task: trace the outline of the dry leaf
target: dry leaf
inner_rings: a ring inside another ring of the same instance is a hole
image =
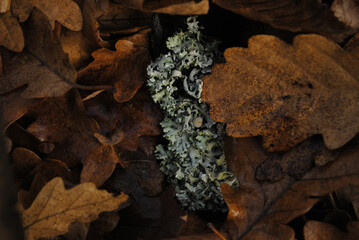
[[[345,46],[345,50],[349,51],[350,53],[359,59],[359,33],[355,34]]]
[[[8,12],[0,14],[0,46],[3,46],[11,51],[20,52],[23,50],[24,46],[24,39],[21,27],[17,21],[15,17],[14,18],[9,10]]]
[[[144,83],[146,76],[146,67],[150,62],[150,58],[148,46],[149,41],[148,36],[149,30],[147,29],[125,40],[119,40],[116,44],[116,52],[103,48],[91,53],[95,60],[78,74],[78,82],[88,85],[114,85],[116,91],[114,95],[115,100],[119,102],[124,102],[130,100]]]
[[[0,13],[4,13],[8,11],[10,8],[11,0],[2,0],[0,3]]]
[[[115,0],[115,1],[128,7],[144,11],[163,13],[169,14],[192,15],[207,14],[209,9],[209,0],[174,0],[170,1],[166,0],[155,1],[147,0]]]
[[[323,240],[321,239],[330,240],[354,240],[359,239],[359,222],[352,222],[348,223],[347,228],[347,232],[343,232],[339,230],[335,227],[329,224],[321,222],[315,221],[308,221],[304,227],[304,236],[305,240]]]
[[[66,233],[72,223],[76,221],[83,222],[90,222],[94,220],[98,217],[98,214],[104,211],[111,211],[116,209],[129,198],[125,194],[115,197],[104,190],[100,190],[96,189],[95,185],[91,183],[83,183],[69,190],[65,190],[63,182],[61,178],[55,178],[48,183],[47,183],[38,195],[32,205],[22,213],[23,225],[27,239],[34,239],[44,237],[50,237]]]
[[[16,54],[4,50],[1,55],[3,59],[3,74],[0,78],[0,94],[6,93],[16,88],[26,85],[28,86],[24,91],[21,96],[27,98],[36,98],[58,96],[62,95],[74,85],[76,78],[76,73],[74,68],[69,62],[68,57],[63,51],[59,39],[53,34],[50,26],[47,21],[45,16],[38,10],[34,10],[30,19],[24,24],[24,33],[26,41],[26,48],[22,53]]]
[[[293,239],[294,233],[292,229],[284,224],[286,224],[296,217],[306,212],[318,201],[320,197],[348,184],[358,184],[359,176],[359,167],[357,163],[357,157],[359,153],[359,147],[356,145],[343,149],[336,160],[321,167],[315,167],[303,176],[298,182],[293,177],[285,176],[279,181],[274,183],[266,182],[260,182],[255,179],[255,170],[259,163],[267,158],[266,154],[259,141],[253,138],[241,139],[229,138],[225,143],[225,152],[228,165],[240,182],[239,190],[234,190],[228,185],[222,184],[221,189],[229,209],[229,214],[227,218],[227,228],[233,239],[241,237],[244,239],[263,239],[263,235],[268,239]],[[280,231],[282,233],[280,238],[277,238]]]
[[[80,7],[72,0],[55,0],[51,1],[43,0],[13,0],[12,6],[12,10],[15,16],[18,17],[21,22],[26,21],[30,14],[32,9],[35,7],[41,11],[45,14],[53,29],[55,25],[55,21],[59,22],[60,24],[69,29],[74,31],[78,31],[82,29],[83,21]]]
[[[149,135],[156,136],[162,133],[159,123],[162,117],[160,108],[153,101],[149,93],[144,89],[140,89],[134,97],[129,102],[123,103],[119,103],[115,101],[109,92],[104,92],[91,99],[87,100],[84,102],[88,115],[94,118],[99,124],[103,135],[107,136],[113,134],[114,130],[124,132],[124,139],[115,146],[123,150],[136,151],[139,147],[140,142],[139,141],[141,136]]]
[[[261,21],[271,25],[275,28],[283,29],[298,32],[311,32],[323,35],[336,41],[341,42],[349,35],[355,33],[355,30],[338,20],[326,5],[317,0],[300,1],[292,0],[267,0],[258,2],[257,0],[214,0],[215,3],[224,8],[249,18],[256,21]]]
[[[358,30],[359,28],[359,1],[357,0],[336,0],[331,4],[331,9],[334,13],[334,14],[340,21],[345,23],[346,25],[350,26],[354,29]]]
[[[28,149],[24,148],[15,148],[12,152],[12,163],[13,161],[12,169],[16,176],[19,177],[23,177],[36,167],[38,165],[42,163],[42,161],[40,157],[32,151]]]
[[[99,132],[99,127],[95,120],[87,116],[79,94],[76,89],[73,89],[62,97],[53,98],[49,98],[41,104],[31,110],[32,111],[27,115],[36,120],[28,126],[27,130],[42,141],[54,143],[56,148],[46,157],[62,160],[67,163],[69,167],[72,167],[80,164],[83,158],[91,151],[101,145],[93,135],[95,132]]]
[[[264,147],[270,151],[277,151],[286,150],[310,136],[317,134],[322,134],[326,145],[329,149],[335,149],[341,147],[356,135],[359,130],[359,90],[359,60],[341,48],[333,42],[318,35],[300,35],[295,38],[293,45],[289,45],[275,37],[267,35],[253,36],[249,41],[249,48],[229,48],[225,52],[226,63],[215,65],[211,75],[204,77],[202,99],[210,105],[211,116],[214,120],[227,123],[226,131],[229,136],[244,137],[261,135],[264,139]]]
[[[81,173],[81,182],[90,182],[94,183],[98,187],[102,185],[112,174],[117,164],[122,162],[122,161],[118,154],[114,149],[112,145],[103,145],[93,149],[88,153],[89,154],[82,159],[83,165],[83,169]]]

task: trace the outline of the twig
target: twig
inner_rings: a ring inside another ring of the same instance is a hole
[[[212,223],[208,223],[207,225],[218,237],[222,240],[227,240],[227,238],[226,238],[214,227]]]

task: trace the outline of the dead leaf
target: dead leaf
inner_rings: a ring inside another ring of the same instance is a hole
[[[69,190],[65,190],[63,182],[61,178],[55,178],[48,183],[47,183],[38,195],[32,205],[22,213],[23,225],[27,238],[28,239],[34,239],[44,237],[50,237],[66,233],[68,230],[70,225],[76,221],[83,222],[90,222],[94,220],[98,217],[98,214],[104,211],[111,211],[116,209],[129,198],[125,194],[115,197],[104,190],[97,190],[94,184],[90,183],[83,183]]]
[[[285,176],[279,181],[274,183],[266,182],[260,182],[255,179],[255,173],[254,169],[266,158],[266,154],[264,150],[257,139],[252,138],[242,139],[228,138],[225,144],[225,152],[228,165],[240,182],[239,190],[234,190],[228,185],[222,184],[221,189],[224,196],[225,200],[229,207],[229,214],[227,218],[227,228],[233,239],[241,237],[244,239],[260,239],[264,236],[268,239],[277,239],[279,231],[283,233],[280,239],[294,239],[294,231],[284,224],[286,224],[296,217],[307,212],[318,201],[320,197],[348,184],[358,184],[359,176],[359,167],[357,163],[357,157],[359,153],[358,145],[353,146],[343,149],[336,160],[321,167],[315,167],[303,176],[298,182],[293,177]]]
[[[0,13],[4,13],[7,12],[10,8],[11,0],[4,0],[0,2]]]
[[[55,21],[59,22],[60,24],[69,29],[74,31],[78,31],[82,29],[82,23],[83,25],[81,10],[77,4],[72,0],[59,0],[55,1],[37,0],[13,0],[12,7],[15,16],[19,18],[21,22],[25,21],[29,16],[31,11],[34,7],[40,10],[45,14],[53,29],[55,25]]]
[[[107,136],[112,134],[115,130],[124,132],[124,139],[115,146],[123,150],[136,151],[139,147],[139,140],[141,136],[155,136],[160,135],[162,131],[158,122],[161,120],[162,116],[159,106],[154,103],[150,95],[146,89],[140,89],[132,99],[125,103],[119,103],[114,100],[111,93],[107,92],[103,92],[95,97],[84,102],[88,115],[94,118],[100,125],[102,135]]]
[[[201,0],[197,1],[193,0],[175,0],[169,1],[163,0],[159,1],[143,0],[116,0],[114,1],[131,8],[137,9],[141,11],[145,11],[163,13],[169,14],[192,15],[207,14],[209,9],[209,0]]]
[[[303,1],[287,0],[267,0],[259,2],[255,0],[214,0],[215,3],[224,8],[249,18],[256,21],[262,21],[276,28],[288,30],[296,32],[310,32],[323,35],[338,42],[342,41],[348,36],[356,32],[355,30],[338,20],[326,5],[316,0]]]
[[[114,149],[112,145],[102,145],[97,148],[93,148],[88,154],[88,155],[84,157],[82,161],[83,163],[83,169],[81,173],[81,182],[90,182],[95,183],[96,187],[102,186],[103,183],[110,177],[114,170],[117,164],[119,163],[123,165],[122,161],[118,154]]]
[[[350,53],[359,59],[359,33],[355,34],[345,46],[345,50],[349,51]]]
[[[333,42],[318,35],[300,35],[295,38],[293,45],[289,45],[275,37],[267,35],[253,36],[249,41],[249,48],[229,48],[225,52],[226,63],[215,65],[211,75],[204,77],[202,99],[211,106],[210,110],[211,116],[214,120],[227,123],[226,131],[228,135],[236,137],[263,136],[265,148],[270,151],[285,151],[310,136],[322,133],[326,147],[333,149],[341,147],[356,135],[359,130],[359,124],[357,120],[359,116],[358,106],[359,100],[359,78],[359,60],[341,48]]]
[[[99,218],[96,221],[92,222],[89,231],[88,238],[85,240],[103,240],[105,239],[103,235],[106,233],[110,232],[116,227],[118,223],[120,218],[118,213],[116,212],[107,212],[100,214]]]
[[[116,91],[114,95],[115,100],[119,102],[124,102],[130,100],[145,81],[146,77],[146,67],[150,62],[150,58],[148,46],[148,36],[149,30],[147,29],[125,40],[119,40],[116,44],[116,52],[103,48],[91,53],[95,60],[78,73],[78,82],[88,85],[92,84],[99,85],[114,85]]]
[[[38,165],[22,179],[18,179],[18,187],[20,190],[18,193],[18,198],[19,202],[25,209],[29,208],[38,194],[45,185],[52,179],[56,177],[60,177],[66,180],[69,179],[72,173],[64,162],[54,159],[47,159],[43,161]],[[23,190],[25,189],[29,189],[29,191]]]
[[[358,30],[359,28],[359,1],[357,0],[336,0],[332,3],[331,8],[332,12],[333,11],[335,16],[342,22],[351,27],[354,29]]]
[[[329,240],[340,240],[344,239],[349,240],[354,240],[359,238],[359,222],[350,222],[347,226],[347,232],[342,232],[332,225],[326,223],[315,221],[308,221],[304,227],[304,231],[303,229],[305,240],[320,240],[324,239]]]
[[[8,12],[0,14],[0,46],[3,46],[11,51],[20,52],[23,50],[24,46],[24,39],[21,27],[17,21],[15,17],[14,18],[9,10]]]
[[[24,33],[26,41],[26,48],[22,53],[16,54],[6,51],[2,51],[3,63],[3,74],[0,78],[0,94],[6,93],[16,88],[26,85],[28,86],[24,91],[21,96],[25,98],[39,98],[46,97],[61,96],[73,86],[76,80],[76,73],[74,68],[69,62],[68,57],[63,51],[59,39],[53,34],[50,26],[47,22],[46,17],[39,10],[34,10],[30,19],[24,24]]]
[[[196,234],[185,236],[181,236],[174,238],[166,239],[169,240],[220,240],[219,236],[214,233],[209,233],[205,234]]]
[[[25,148],[15,148],[12,153],[12,161],[13,163],[12,168],[15,175],[19,177],[23,177],[36,167],[38,165],[42,163],[42,159],[36,154],[32,151],[29,150]]]
[[[95,132],[99,132],[99,127],[95,120],[87,116],[79,94],[76,89],[73,89],[62,97],[53,98],[49,98],[41,104],[34,108],[27,115],[36,120],[27,127],[27,131],[33,134],[42,141],[54,143],[56,148],[47,157],[55,159],[59,159],[67,163],[69,167],[72,167],[81,164],[82,159],[91,151],[101,145],[93,135]]]

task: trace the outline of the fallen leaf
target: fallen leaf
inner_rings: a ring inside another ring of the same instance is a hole
[[[359,33],[355,34],[345,46],[345,50],[349,51],[350,53],[359,59]]]
[[[214,233],[209,233],[205,234],[196,234],[185,236],[181,236],[174,238],[166,239],[169,240],[220,240],[219,236]]]
[[[36,167],[38,165],[42,163],[42,159],[36,154],[32,151],[25,148],[15,148],[12,152],[12,156],[11,154],[13,164],[12,167],[13,172],[14,172],[17,177],[23,177]]]
[[[89,154],[82,159],[83,165],[83,169],[81,173],[81,182],[90,182],[94,183],[97,187],[102,186],[105,181],[110,177],[114,170],[117,164],[119,163],[123,165],[122,161],[118,153],[114,149],[112,145],[103,145],[93,149],[88,153]]]
[[[93,135],[95,132],[99,132],[99,127],[95,120],[87,116],[79,94],[76,89],[73,89],[61,97],[53,98],[49,98],[41,104],[31,110],[28,114],[28,116],[36,120],[28,126],[26,130],[35,135],[40,141],[50,142],[55,144],[55,149],[47,156],[48,158],[59,159],[67,163],[70,168],[80,164],[83,158],[91,151],[101,145]]]
[[[88,85],[114,85],[116,91],[114,95],[115,100],[119,102],[124,102],[130,100],[144,83],[146,78],[146,67],[150,62],[150,58],[148,46],[149,41],[148,36],[149,30],[147,29],[125,40],[119,40],[116,44],[116,51],[113,51],[103,48],[91,53],[95,60],[78,73],[78,82]]]
[[[209,9],[209,0],[201,0],[197,1],[191,0],[176,0],[170,1],[162,0],[158,1],[144,0],[116,0],[114,1],[131,8],[137,9],[141,11],[145,11],[163,13],[169,14],[192,15],[207,14]]]
[[[52,179],[56,177],[60,177],[66,180],[70,178],[71,172],[65,163],[59,160],[53,159],[46,159],[36,166],[32,171],[27,174],[27,176],[21,179],[18,179],[18,187],[20,190],[18,193],[18,198],[19,202],[22,206],[22,207],[26,209],[30,207],[36,197],[43,187]],[[29,189],[29,191],[23,190],[25,189]]]
[[[333,11],[335,16],[342,22],[343,22],[354,29],[358,30],[359,28],[359,1],[357,0],[335,0],[332,4],[330,9]]]
[[[310,32],[323,35],[338,42],[343,41],[348,36],[356,32],[355,30],[338,20],[326,5],[316,0],[303,1],[287,0],[267,0],[259,2],[255,0],[214,0],[214,3],[222,7],[231,11],[242,15],[256,21],[262,21],[276,28],[288,30],[295,32]]]
[[[44,237],[50,237],[66,233],[72,223],[76,221],[83,222],[90,222],[94,220],[98,217],[98,214],[104,211],[111,211],[119,208],[121,204],[128,200],[128,196],[122,194],[116,197],[104,190],[100,190],[96,189],[95,185],[91,183],[83,183],[69,190],[65,190],[63,182],[61,178],[54,178],[42,189],[31,206],[22,213],[23,226],[26,234],[27,239],[34,239]]]
[[[347,226],[347,232],[342,232],[332,225],[326,223],[315,221],[309,221],[305,224],[303,232],[305,240],[320,240],[324,239],[329,240],[340,240],[344,239],[349,240],[354,240],[359,238],[359,222],[350,222]]]
[[[313,168],[298,181],[287,175],[280,180],[274,183],[257,181],[255,178],[255,169],[267,156],[258,139],[252,138],[242,139],[228,138],[225,143],[225,152],[228,165],[240,182],[239,190],[235,190],[226,184],[222,184],[221,189],[226,202],[229,208],[229,212],[226,223],[229,232],[233,239],[263,239],[264,235],[268,239],[278,239],[278,233],[282,232],[280,239],[294,239],[294,232],[290,227],[285,225],[296,217],[305,213],[318,201],[320,197],[348,184],[358,184],[359,176],[359,167],[357,163],[357,157],[359,153],[358,145],[353,146],[343,149],[336,160],[320,167]]]
[[[85,107],[89,116],[93,117],[100,125],[102,135],[107,136],[113,134],[114,130],[118,131],[122,131],[124,135],[124,139],[115,146],[117,148],[130,151],[135,151],[139,148],[141,136],[157,136],[161,134],[161,129],[159,122],[162,118],[161,109],[153,101],[150,95],[146,89],[140,89],[130,101],[123,103],[119,103],[114,100],[111,93],[107,92],[103,92],[95,97],[84,102]],[[147,142],[146,144],[142,144],[143,148],[151,147],[151,143]]]
[[[15,17],[14,18],[9,10],[8,12],[0,14],[0,46],[3,46],[11,51],[20,52],[23,50],[24,46],[24,40],[23,33],[21,27],[17,21]]]
[[[4,13],[7,12],[10,8],[11,0],[4,0],[0,2],[0,13]]]
[[[15,54],[5,50],[1,52],[3,60],[3,75],[0,76],[0,95],[22,86],[27,85],[21,96],[25,98],[39,98],[46,97],[61,96],[73,86],[76,80],[76,73],[74,68],[69,62],[68,57],[63,51],[59,39],[53,34],[50,26],[47,21],[45,16],[38,10],[34,10],[30,19],[24,24],[24,34],[26,42],[26,49],[21,53]]]
[[[45,14],[53,29],[55,25],[55,21],[59,22],[60,24],[69,29],[74,31],[78,31],[82,29],[82,23],[83,25],[81,10],[79,6],[72,0],[58,0],[54,1],[38,0],[14,0],[12,4],[12,8],[14,15],[18,17],[22,23],[24,21],[29,17],[31,11],[34,7],[40,10]]]
[[[227,63],[214,65],[212,74],[203,78],[203,88],[202,99],[209,104],[211,117],[216,121],[227,123],[226,133],[230,136],[238,137],[263,136],[265,148],[270,151],[284,151],[311,136],[317,134],[322,134],[326,146],[330,149],[340,148],[359,132],[358,111],[359,96],[358,92],[359,60],[341,48],[333,42],[318,35],[300,35],[295,38],[293,45],[289,45],[275,37],[267,35],[253,36],[249,41],[249,48],[229,48],[224,53]]]
[[[118,213],[116,212],[106,212],[101,214],[100,214],[99,218],[96,221],[92,222],[89,230],[88,237],[86,240],[101,240],[105,239],[103,234],[110,232],[116,227],[118,223],[120,218]]]

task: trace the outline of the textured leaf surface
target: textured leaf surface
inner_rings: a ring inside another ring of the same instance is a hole
[[[203,88],[202,99],[210,105],[211,116],[214,120],[227,123],[226,131],[228,135],[236,137],[263,136],[265,148],[271,151],[286,150],[312,135],[322,134],[327,148],[334,149],[341,147],[356,135],[359,130],[359,82],[359,60],[333,42],[318,35],[300,35],[295,38],[293,45],[288,44],[275,37],[266,35],[261,35],[250,38],[249,43],[249,48],[230,48],[225,51],[226,64],[214,65],[212,74],[203,79],[204,84]]]
[[[137,9],[142,11],[153,12],[163,13],[170,14],[193,15],[203,14],[207,14],[209,7],[209,0],[201,0],[197,1],[193,0],[170,0],[172,1],[164,0],[157,1],[145,0],[114,0],[117,2],[126,6]]]
[[[61,178],[54,178],[42,189],[31,206],[22,213],[23,225],[28,239],[34,239],[44,237],[49,237],[59,235],[67,232],[70,224],[76,221],[85,222],[89,222],[96,219],[99,213],[106,211],[111,211],[116,209],[129,198],[123,194],[116,197],[104,190],[100,190],[96,189],[95,185],[91,183],[87,183],[81,184],[69,190],[65,190],[63,182]]]
[[[304,227],[304,231],[303,229],[305,240],[320,240],[324,239],[329,240],[342,240],[340,239],[352,240],[359,239],[359,222],[355,221],[356,222],[350,222],[347,226],[347,232],[343,232],[338,229],[332,225],[323,222],[313,221],[308,221]]]
[[[86,67],[86,68],[79,72],[79,82],[87,84],[109,84],[114,85],[116,91],[114,95],[115,100],[119,102],[124,102],[130,100],[144,83],[146,75],[146,67],[150,62],[150,58],[148,46],[149,41],[148,37],[149,29],[123,40],[119,40],[116,44],[116,51],[113,51],[103,48],[91,53],[95,60]]]
[[[359,167],[357,163],[357,157],[359,153],[358,144],[345,149],[341,152],[336,160],[321,167],[316,167],[309,171],[299,180],[295,180],[294,178],[287,175],[279,181],[272,183],[264,181],[257,181],[255,177],[256,168],[261,162],[267,158],[265,151],[260,145],[258,139],[252,138],[241,139],[229,138],[225,144],[226,158],[230,169],[234,172],[240,183],[239,190],[234,190],[228,185],[222,184],[221,189],[229,209],[229,213],[227,219],[227,228],[233,239],[241,237],[246,240],[253,239],[294,239],[294,232],[290,227],[285,225],[296,217],[305,213],[319,200],[319,197],[327,194],[348,184],[358,184],[359,176]]]
[[[351,27],[346,25],[334,16],[333,12],[329,10],[328,6],[323,4],[319,1],[315,0],[300,1],[294,0],[266,0],[262,1],[254,0],[214,0],[214,2],[220,6],[236,13],[240,14],[253,20],[264,22],[273,26],[273,27],[297,32],[301,31],[320,34],[339,42],[343,41],[345,37],[356,32]]]
[[[4,50],[2,53],[3,61],[3,75],[0,76],[0,94],[6,93],[16,88],[27,85],[27,87],[22,94],[22,97],[29,98],[35,98],[60,96],[70,89],[76,80],[76,73],[74,68],[70,63],[67,55],[63,52],[60,41],[52,31],[51,27],[47,21],[47,17],[37,10],[33,11],[31,18],[25,23],[24,32],[26,43],[25,49],[22,53],[16,54]]]
[[[24,46],[24,39],[21,27],[17,21],[16,18],[11,15],[11,12],[5,12],[7,13],[0,14],[0,46],[3,46],[12,51],[19,52],[21,52]]]

